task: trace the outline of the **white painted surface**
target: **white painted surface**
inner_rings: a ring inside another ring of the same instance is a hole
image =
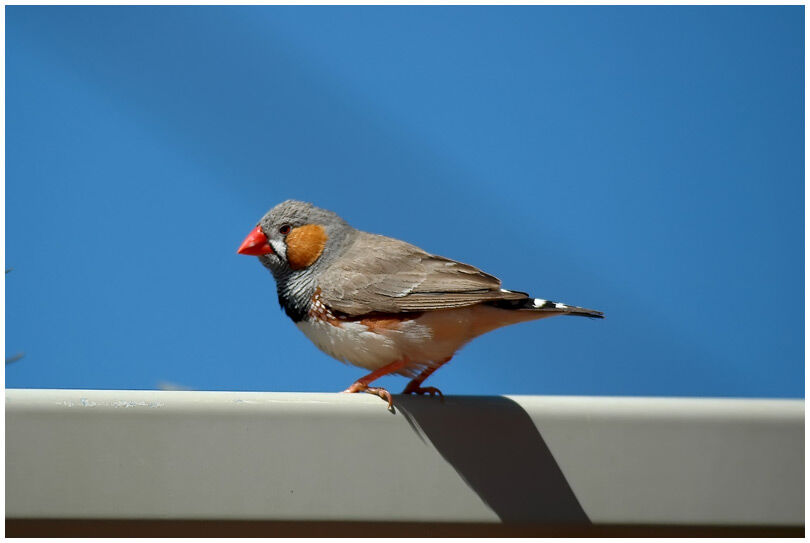
[[[556,515],[578,520],[583,512],[595,523],[798,525],[804,524],[804,402],[799,400],[724,400],[516,396],[507,398],[398,398],[399,412],[391,414],[380,399],[369,395],[163,391],[18,390],[6,390],[6,516],[12,518],[128,518],[315,520],[494,521],[507,517],[552,521]],[[563,472],[555,484],[557,465]]]
[[[804,402],[799,400],[558,397],[511,397],[526,410],[540,430],[581,504],[593,522],[667,524],[677,519],[678,524],[773,525],[804,525]]]

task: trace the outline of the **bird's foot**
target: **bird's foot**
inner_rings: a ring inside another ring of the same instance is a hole
[[[359,381],[354,383],[342,392],[347,393],[353,393],[364,392],[378,396],[385,401],[387,401],[389,410],[393,410],[393,399],[390,393],[385,389],[381,387],[370,387],[366,384]]]
[[[409,382],[401,394],[417,394],[419,395],[428,394],[432,397],[435,396],[439,396],[443,400],[443,394],[438,388],[430,386],[428,387],[422,387],[417,383]]]

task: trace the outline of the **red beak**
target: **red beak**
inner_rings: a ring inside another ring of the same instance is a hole
[[[238,254],[259,256],[265,254],[273,254],[274,252],[261,228],[258,226],[249,233],[242,243],[237,252]]]

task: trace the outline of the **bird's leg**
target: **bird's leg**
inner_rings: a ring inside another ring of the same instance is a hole
[[[385,389],[381,387],[368,387],[369,383],[383,376],[397,371],[409,363],[408,359],[404,359],[390,363],[359,379],[343,392],[350,393],[365,392],[376,395],[388,402],[389,409],[393,408],[393,400],[390,393]]]
[[[426,393],[432,396],[437,395],[443,398],[443,395],[439,389],[435,387],[420,387],[421,383],[440,367],[449,361],[453,357],[451,356],[435,365],[425,369],[416,377],[409,382],[402,393],[405,394],[409,394],[413,393],[421,395]]]

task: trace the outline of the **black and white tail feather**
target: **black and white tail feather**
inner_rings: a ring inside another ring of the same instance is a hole
[[[532,298],[527,296],[526,298],[515,300],[499,300],[488,303],[497,307],[506,309],[550,313],[589,317],[590,318],[604,318],[603,312],[599,311],[538,298]],[[506,291],[509,292],[517,292],[515,291]]]

